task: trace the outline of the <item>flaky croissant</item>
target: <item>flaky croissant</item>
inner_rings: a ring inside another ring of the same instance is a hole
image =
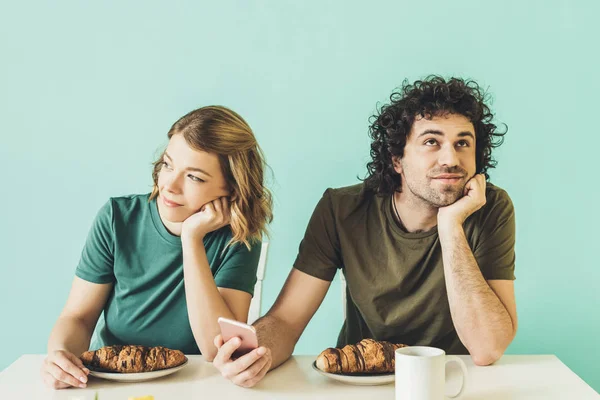
[[[407,347],[403,344],[395,344],[384,341],[378,341],[371,339],[364,339],[355,345],[347,345],[341,349],[333,348],[329,348],[323,351],[318,357],[316,361],[316,367],[325,372],[334,373],[379,373],[394,372],[395,364],[395,350],[402,347]]]
[[[106,346],[94,351],[88,351],[83,353],[80,358],[85,365],[93,369],[98,368],[113,372],[129,373],[146,372],[170,368],[183,364],[187,359],[181,351],[168,349],[160,346],[154,347],[149,347],[133,345],[116,345],[114,346]]]

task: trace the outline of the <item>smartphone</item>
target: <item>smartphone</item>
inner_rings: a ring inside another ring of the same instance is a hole
[[[254,327],[245,323],[221,317],[217,318],[220,326],[223,341],[226,342],[235,337],[239,337],[241,340],[241,345],[234,353],[234,357],[238,357],[251,351],[259,347],[256,331]]]

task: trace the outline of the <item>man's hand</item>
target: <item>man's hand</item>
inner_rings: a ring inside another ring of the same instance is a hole
[[[217,354],[213,361],[213,365],[221,372],[222,376],[239,386],[249,388],[257,384],[266,374],[269,370],[272,363],[271,350],[264,347],[260,347],[234,360],[232,359],[232,355],[241,344],[241,340],[237,337],[230,340],[224,344],[221,334],[215,337],[214,343],[218,350]]]
[[[486,189],[486,182],[484,174],[477,174],[466,183],[464,190],[464,196],[454,203],[448,206],[439,208],[438,213],[438,229],[444,230],[452,227],[461,226],[468,217],[485,205],[486,201],[485,191]]]
[[[208,233],[216,230],[230,223],[231,214],[229,204],[229,197],[220,197],[211,202],[204,205],[201,210],[187,218],[182,225],[182,237],[186,237],[201,240]]]

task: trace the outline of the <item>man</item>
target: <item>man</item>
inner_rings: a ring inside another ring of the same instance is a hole
[[[341,269],[347,281],[347,300],[346,319],[338,338],[338,347],[368,338],[412,345],[427,345],[441,348],[451,354],[470,353],[476,365],[488,365],[499,359],[515,336],[517,321],[514,293],[515,233],[514,209],[507,192],[486,182],[487,170],[496,166],[490,151],[502,143],[502,135],[492,122],[493,116],[485,102],[486,96],[475,82],[454,78],[447,80],[435,76],[410,84],[405,82],[400,93],[395,93],[374,119],[369,133],[373,139],[367,179],[359,185],[325,191],[312,216],[293,268],[277,300],[269,312],[255,323],[261,347],[235,360],[230,357],[239,344],[237,337],[224,344],[219,335],[214,342],[219,349],[213,363],[223,375],[239,386],[254,386],[269,370],[278,366],[290,357],[297,341],[324,298],[337,269]]]

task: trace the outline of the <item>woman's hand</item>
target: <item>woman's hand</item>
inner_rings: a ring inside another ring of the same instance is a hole
[[[207,233],[217,230],[222,227],[229,224],[231,216],[228,197],[220,197],[211,202],[204,205],[199,212],[192,215],[185,220],[182,225],[182,237],[191,238],[195,240],[202,240]]]
[[[62,350],[57,350],[48,354],[42,365],[41,370],[42,378],[46,385],[54,389],[61,389],[69,387],[74,387],[85,388],[88,378],[89,371],[78,357],[68,351]]]

